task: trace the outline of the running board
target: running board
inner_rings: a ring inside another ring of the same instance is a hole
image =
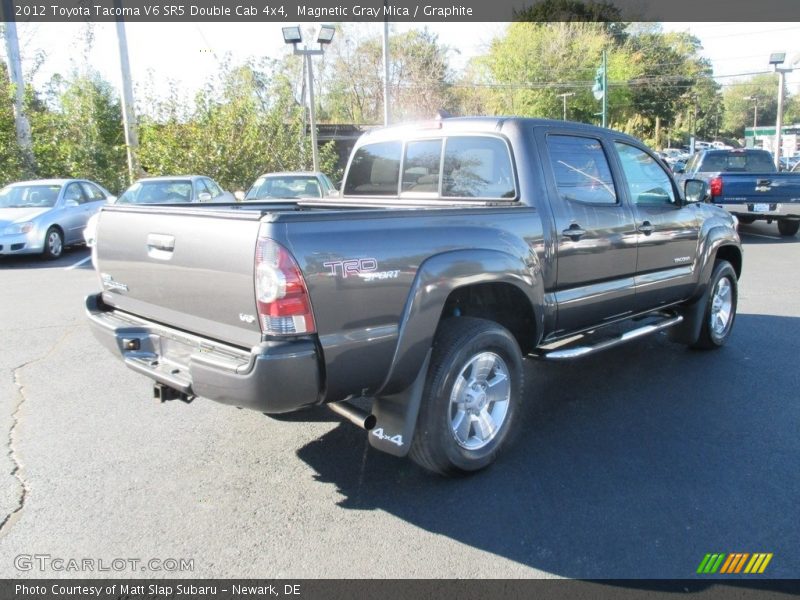
[[[548,350],[542,347],[531,354],[534,358],[546,360],[569,360],[582,357],[626,343],[631,341],[666,329],[682,322],[684,317],[680,315],[675,315],[658,322],[649,324],[626,332],[614,337],[604,339],[595,344],[574,346],[568,348]]]

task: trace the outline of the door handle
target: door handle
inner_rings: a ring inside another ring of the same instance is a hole
[[[147,237],[147,250],[150,257],[160,260],[169,260],[172,256],[174,250],[175,242],[174,236],[161,234],[149,234]]]
[[[644,221],[638,228],[639,231],[645,235],[648,236],[653,233],[655,229],[652,224],[648,221]]]
[[[562,231],[563,236],[570,238],[573,241],[577,241],[585,235],[586,235],[586,231],[581,228],[578,224],[572,223],[570,227]]]

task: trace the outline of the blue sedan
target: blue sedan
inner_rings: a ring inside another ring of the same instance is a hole
[[[73,179],[49,179],[14,183],[0,189],[0,255],[41,254],[46,258],[53,259],[60,257],[65,247],[84,242],[83,231],[89,219],[113,196],[99,184],[87,180]]]

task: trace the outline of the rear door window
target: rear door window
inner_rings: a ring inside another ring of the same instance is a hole
[[[564,135],[549,135],[547,139],[548,152],[558,194],[562,200],[592,204],[616,205],[618,202],[609,164],[600,141],[594,138]]]
[[[358,149],[350,164],[344,191],[345,195],[397,196],[398,192],[399,175],[402,144],[398,141],[392,141],[365,145]]]

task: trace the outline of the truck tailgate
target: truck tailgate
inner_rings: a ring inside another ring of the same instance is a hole
[[[752,173],[723,173],[719,175],[722,181],[722,195],[714,198],[714,203],[764,203],[768,204],[781,203],[800,203],[800,174],[784,173],[766,173],[762,174]]]
[[[250,347],[260,342],[261,335],[255,301],[253,264],[261,212],[256,210],[195,209],[170,207],[148,208],[115,206],[104,208],[98,220],[96,262],[101,281],[105,303],[132,314],[196,334],[243,347]]]

